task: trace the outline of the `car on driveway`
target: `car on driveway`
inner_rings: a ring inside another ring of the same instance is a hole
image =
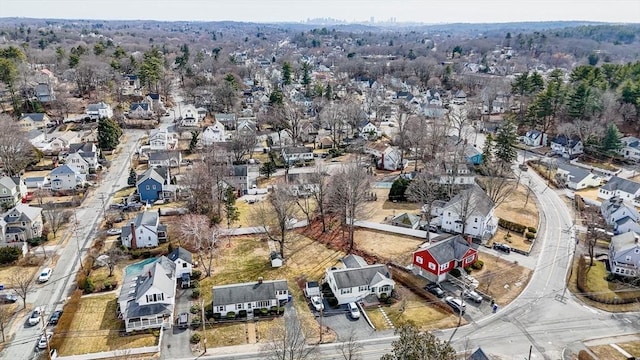
[[[106,233],[110,236],[116,235],[120,235],[122,233],[122,229],[120,228],[110,228],[112,229],[108,229]]]
[[[58,322],[63,312],[62,310],[57,310],[52,313],[48,322],[48,325],[53,326],[57,325]]]
[[[360,311],[356,303],[355,302],[351,302],[348,304],[349,316],[353,319],[359,319],[360,315]]]
[[[320,297],[318,296],[312,296],[311,299],[311,303],[314,308],[316,311],[320,311],[324,310],[324,306],[322,301]]]
[[[46,332],[46,334],[43,334],[39,339],[37,346],[38,349],[42,350],[46,349],[51,338],[53,334],[53,332]]]
[[[460,314],[464,314],[466,310],[466,306],[463,301],[460,300],[451,296],[447,296],[444,301],[458,313]]]
[[[42,308],[40,307],[36,307],[30,316],[28,320],[28,324],[32,326],[36,325],[40,322],[42,313]]]
[[[183,329],[187,329],[189,326],[189,313],[185,312],[180,314],[179,314],[177,319],[178,327],[178,328]]]
[[[42,270],[38,278],[38,281],[41,283],[47,282],[50,278],[52,273],[52,269],[47,267]]]
[[[6,304],[15,303],[18,299],[17,295],[13,294],[0,294],[0,303],[2,304]]]
[[[440,298],[444,297],[445,293],[443,289],[437,284],[435,283],[431,283],[431,284],[426,285],[424,289],[431,293],[439,298]]]
[[[468,290],[463,293],[465,297],[470,299],[474,301],[476,303],[481,303],[483,299],[483,298],[480,294],[473,290]]]
[[[508,245],[500,243],[494,243],[493,245],[493,249],[496,250],[501,251],[507,254],[509,254],[511,250],[511,249]]]

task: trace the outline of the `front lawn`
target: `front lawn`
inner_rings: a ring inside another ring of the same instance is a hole
[[[207,327],[205,331],[205,336],[207,343],[207,347],[218,347],[238,345],[243,345],[247,343],[246,332],[246,322],[236,322],[238,323],[217,324]]]

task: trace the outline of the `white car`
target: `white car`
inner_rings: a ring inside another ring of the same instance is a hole
[[[47,267],[42,270],[39,276],[38,281],[41,283],[47,282],[50,278],[52,273],[52,269]]]
[[[52,332],[47,332],[45,336],[44,333],[40,338],[37,345],[37,348],[41,350],[46,349],[49,342],[53,334]]]
[[[311,302],[313,306],[316,311],[320,311],[324,310],[324,306],[322,301],[320,297],[316,296],[312,296],[314,297],[311,297]]]
[[[32,326],[36,325],[40,322],[43,309],[40,307],[36,307],[30,316],[28,320],[28,324]]]
[[[471,290],[469,291],[465,291],[464,293],[465,297],[472,299],[475,303],[481,303],[483,299],[483,297],[475,291]]]
[[[114,235],[120,235],[122,233],[122,229],[120,228],[110,228],[112,229],[108,229],[106,233],[111,236]]]
[[[447,296],[444,301],[457,312],[463,315],[464,314],[466,310],[466,306],[463,301],[460,300],[451,296]]]
[[[352,302],[348,304],[349,314],[352,319],[359,319],[360,315],[360,312],[358,307],[356,303],[354,302]]]

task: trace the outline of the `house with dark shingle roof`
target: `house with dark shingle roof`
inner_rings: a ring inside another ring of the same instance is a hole
[[[633,231],[640,233],[640,224],[637,223],[640,219],[640,214],[636,208],[630,203],[632,202],[624,201],[618,197],[613,197],[602,202],[600,209],[605,222],[613,228],[615,234],[618,234]]]
[[[137,178],[136,186],[141,202],[151,204],[158,200],[171,200],[175,199],[175,185],[172,185],[170,181],[170,169],[165,167],[150,167],[141,175]]]
[[[124,270],[125,275],[118,299],[118,317],[124,321],[126,332],[157,328],[170,329],[173,323],[173,315],[175,303],[175,292],[176,286],[175,263],[162,255],[154,261],[146,265],[142,262],[130,265]]]
[[[572,159],[583,153],[584,151],[583,143],[578,136],[571,136],[559,135],[550,141],[550,145],[551,149],[557,153],[563,155],[561,156],[568,159]]]
[[[478,258],[478,252],[471,243],[459,235],[455,235],[431,245],[418,250],[413,253],[413,272],[418,275],[426,278],[431,281],[438,282],[445,280],[447,274],[455,268],[462,268],[472,265]]]
[[[635,277],[640,276],[640,235],[633,231],[612,237],[609,248],[609,262],[611,273],[629,277]]]
[[[259,280],[255,282],[240,283],[227,285],[215,286],[212,287],[213,295],[212,306],[214,314],[220,314],[221,318],[225,318],[229,312],[234,312],[237,316],[240,311],[246,311],[247,315],[247,319],[252,319],[254,314],[254,310],[260,311],[261,309],[265,309],[269,310],[273,307],[278,307],[287,302],[289,294],[286,280]]]
[[[148,163],[150,167],[178,167],[182,161],[182,156],[180,150],[161,150],[157,151],[152,151],[147,154],[148,158]]]
[[[18,121],[19,125],[26,131],[29,131],[35,129],[45,129],[48,123],[50,123],[50,119],[46,113],[26,113],[22,114]]]
[[[475,184],[470,187],[462,191],[455,196],[443,206],[440,227],[446,232],[468,236],[485,241],[492,237],[497,229],[497,220],[494,215],[495,203],[478,185]],[[464,224],[462,220],[466,220]]]
[[[160,223],[159,218],[159,213],[156,211],[145,211],[138,214],[134,220],[123,226],[120,238],[123,246],[134,249],[139,248],[148,248],[158,246],[159,242],[163,242],[167,241],[167,233],[166,226]]]
[[[26,204],[18,203],[14,207],[3,214],[0,218],[0,229],[2,237],[2,242],[6,244],[11,243],[22,242],[42,236],[43,227],[42,208],[30,206]]]
[[[192,273],[193,261],[193,257],[192,253],[185,249],[181,247],[177,247],[167,256],[169,260],[173,261],[176,266],[176,278],[180,278],[184,273],[191,275]]]
[[[602,182],[602,178],[593,173],[589,170],[562,162],[557,163],[556,178],[569,188],[575,190],[579,190],[587,188],[600,186]]]
[[[620,155],[622,155],[625,159],[629,159],[635,161],[640,161],[640,139],[630,136],[619,138],[622,145],[622,148],[618,151]]]
[[[605,200],[610,198],[616,196],[620,198],[625,201],[633,201],[640,196],[640,183],[630,180],[622,178],[617,176],[613,176],[606,184],[599,189],[598,194],[598,198],[605,199]]]
[[[325,280],[329,285],[339,304],[344,304],[362,301],[369,296],[373,296],[377,299],[390,296],[395,286],[395,281],[391,279],[391,274],[386,265],[380,264],[368,265],[364,259],[356,255],[349,255],[343,259],[344,268],[335,268],[327,269],[325,276]]]

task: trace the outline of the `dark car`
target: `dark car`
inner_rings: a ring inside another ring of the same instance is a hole
[[[179,314],[177,318],[178,328],[183,329],[187,329],[189,326],[189,313],[186,312],[184,313]]]
[[[444,290],[437,284],[435,283],[431,283],[433,284],[428,284],[424,289],[431,293],[439,298],[442,298],[445,294]]]
[[[52,326],[57,325],[58,322],[63,312],[62,310],[58,310],[53,312],[48,322],[48,325]]]
[[[510,253],[511,249],[508,245],[500,243],[494,243],[493,245],[493,249],[496,250],[504,252],[508,254]]]
[[[4,304],[15,303],[18,299],[18,297],[16,295],[12,294],[0,294],[0,303]]]

